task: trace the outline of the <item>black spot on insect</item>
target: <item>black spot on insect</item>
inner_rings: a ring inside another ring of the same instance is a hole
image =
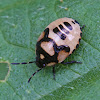
[[[64,33],[68,34],[70,32],[67,30],[60,24],[59,27]]]
[[[80,44],[81,39],[80,37],[79,42]]]
[[[58,62],[57,58],[58,54],[56,51],[55,54],[52,56],[51,56],[44,50],[43,49],[41,46],[41,43],[44,42],[52,42],[53,44],[53,48],[55,44],[56,48],[57,46],[55,42],[56,41],[51,40],[53,39],[48,38],[45,38],[41,39],[41,40],[37,42],[36,47],[37,47],[36,52],[37,57],[36,58],[36,63],[38,67],[42,68],[44,63],[45,65],[51,62],[59,63]],[[40,59],[40,54],[42,54],[46,57],[44,59]]]
[[[61,30],[65,28],[60,24],[59,26]]]
[[[72,30],[72,26],[67,22],[64,22],[64,24],[68,29]]]
[[[66,36],[66,35],[61,32],[60,31],[56,26],[53,30],[53,32],[57,34],[62,40],[65,40]]]
[[[79,44],[77,44],[76,47],[77,49],[79,46]]]
[[[76,22],[72,21],[73,24],[76,24],[74,23]]]
[[[70,52],[70,47],[66,45],[57,46],[56,47],[54,43],[54,48],[55,52],[59,53],[61,50],[65,50],[66,52]]]
[[[82,33],[80,33],[81,38],[82,37]]]
[[[64,40],[66,39],[66,35],[65,34],[61,34],[61,39]]]
[[[53,29],[54,34],[55,33],[59,32],[59,29],[57,27]]]
[[[75,49],[71,52],[74,53]]]
[[[45,32],[44,38],[48,38],[49,32],[49,28],[47,28],[43,31]]]
[[[74,21],[78,24],[80,23],[76,20]]]

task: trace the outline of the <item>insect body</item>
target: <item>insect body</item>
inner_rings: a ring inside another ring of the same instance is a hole
[[[55,74],[54,65],[58,63],[62,63],[68,56],[72,54],[79,45],[79,43],[81,39],[82,32],[81,30],[84,26],[81,28],[78,22],[77,21],[70,18],[64,17],[66,18],[62,18],[55,20],[57,21],[54,21],[47,26],[44,31],[43,31],[38,39],[36,46],[36,62],[35,60],[36,65],[41,69],[38,70],[34,73],[33,74],[30,78],[28,82],[29,82],[32,77],[33,76],[34,76],[36,72],[40,71],[42,69],[46,66],[53,66],[53,72],[55,77]],[[74,61],[70,62],[68,62],[65,64],[72,63],[81,63],[79,62]],[[11,63],[14,64],[19,64],[21,63]],[[26,64],[27,63],[23,63],[21,64]],[[31,61],[30,63],[32,63]]]
[[[60,63],[66,59],[66,57],[67,57],[78,47],[79,43],[79,42],[81,39],[81,34],[82,34],[79,24],[74,20],[70,18],[60,18],[53,22],[48,25],[44,31],[40,36],[37,42],[36,47],[36,63],[39,67],[43,67],[47,65],[47,66],[51,66],[57,63]]]

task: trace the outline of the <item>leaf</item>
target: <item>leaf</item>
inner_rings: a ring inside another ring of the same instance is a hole
[[[9,75],[9,73],[10,69],[8,64],[6,63],[8,62],[0,62],[0,81],[5,81],[7,76]]]
[[[26,62],[35,60],[35,45],[38,38],[41,33],[45,28],[48,24],[57,19],[63,17],[70,17],[77,20],[80,24],[81,26],[83,25],[87,26],[83,29],[83,35],[82,40],[78,49],[71,56],[66,59],[66,61],[71,61],[73,60],[82,61],[82,64],[63,65],[61,64],[56,65],[56,80],[57,81],[53,80],[52,69],[51,67],[46,68],[41,71],[35,75],[32,79],[30,83],[27,82],[32,73],[36,71],[38,68],[35,64],[21,65],[11,65],[10,64],[11,68],[10,74],[6,82],[0,82],[0,100],[56,100],[99,100],[100,96],[100,44],[100,40],[99,36],[100,32],[99,27],[100,29],[100,16],[99,18],[100,12],[100,1],[96,0],[81,0],[83,1],[77,0],[65,0],[61,2],[60,0],[21,0],[0,0],[0,60],[1,62],[3,58],[5,61],[9,61],[9,63],[14,62]]]

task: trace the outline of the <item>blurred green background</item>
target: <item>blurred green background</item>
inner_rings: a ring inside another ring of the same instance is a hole
[[[55,20],[59,18],[66,17],[70,17],[77,20],[80,24],[82,27],[82,25],[86,25],[86,26],[83,30],[83,34],[81,42],[79,48],[69,57],[65,60],[68,61],[76,60],[82,62],[82,64],[63,65],[61,64],[56,65],[56,80],[57,81],[53,80],[52,69],[51,67],[46,68],[41,71],[34,76],[30,82],[30,83],[27,82],[29,77],[31,76],[33,72],[35,72],[38,68],[35,64],[21,65],[11,65],[10,64],[11,68],[9,76],[5,82],[0,81],[0,100],[100,100],[100,0],[44,0],[0,0],[0,62],[5,61],[9,61],[9,63],[14,62],[26,62],[35,60],[35,45],[39,36],[48,24]],[[2,81],[1,77],[5,77],[7,73],[8,67],[4,66],[3,71],[2,68],[2,64],[0,64],[0,77]],[[6,74],[3,73],[6,72]]]

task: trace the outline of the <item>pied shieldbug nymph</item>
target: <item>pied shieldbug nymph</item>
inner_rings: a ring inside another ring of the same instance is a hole
[[[35,71],[29,79],[28,82],[30,82],[31,78],[38,72],[47,66],[52,66],[53,70],[53,77],[55,80],[55,64],[59,63],[66,64],[79,63],[79,64],[82,62],[74,61],[69,62],[65,62],[63,61],[77,49],[75,48],[78,48],[81,38],[82,34],[82,29],[83,29],[85,25],[84,24],[81,28],[80,25],[77,20],[75,20],[71,18],[63,17],[65,18],[60,18],[56,20],[49,24],[41,34],[38,39],[36,45],[36,60],[31,62],[25,63],[27,62],[19,63],[10,63],[13,64],[21,64],[36,63],[36,65],[40,68],[36,71]]]

